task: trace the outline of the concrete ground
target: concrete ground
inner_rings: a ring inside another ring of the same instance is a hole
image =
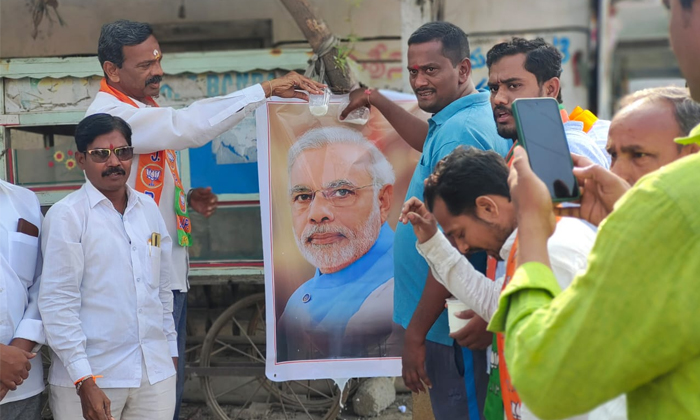
[[[240,420],[309,420],[309,417],[303,412],[288,413],[286,418],[281,409],[274,409],[270,410],[262,404],[258,404],[249,409],[242,412],[239,417]],[[370,419],[383,420],[405,420],[412,419],[412,402],[410,393],[398,393],[395,402],[378,416]],[[210,412],[205,403],[183,403],[180,414],[180,420],[218,420]],[[337,419],[342,420],[362,420],[366,418],[353,415],[352,407],[345,407],[341,412]],[[232,420],[239,414],[240,407],[230,405],[222,406],[227,412]],[[399,409],[400,406],[405,406],[405,413],[402,413]],[[313,420],[318,420],[322,416],[314,416],[312,413]]]

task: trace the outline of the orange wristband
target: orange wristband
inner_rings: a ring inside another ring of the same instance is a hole
[[[79,392],[83,384],[86,380],[92,378],[95,383],[97,378],[102,378],[101,374],[96,376],[94,375],[90,375],[82,378],[75,382],[74,384],[76,388],[76,394],[80,396]]]
[[[83,377],[76,381],[74,384],[76,386],[80,383],[90,378],[92,378],[96,383],[96,379],[99,378],[103,378],[103,376],[101,375],[90,375]]]

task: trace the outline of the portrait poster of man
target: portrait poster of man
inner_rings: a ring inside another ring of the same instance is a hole
[[[386,376],[400,376],[403,333],[400,327],[392,321],[394,284],[393,263],[394,232],[409,182],[420,155],[404,142],[379,112],[374,111],[365,125],[340,122],[337,116],[345,105],[333,96],[324,117],[310,114],[308,103],[274,99],[256,111],[257,127],[261,214],[262,218],[265,276],[267,341],[266,374],[274,381],[310,379]],[[410,112],[428,118],[417,106],[414,96],[388,92],[391,98]]]

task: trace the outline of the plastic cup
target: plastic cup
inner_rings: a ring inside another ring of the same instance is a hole
[[[328,89],[324,89],[323,94],[308,94],[309,100],[309,110],[313,115],[318,116],[324,116],[328,111],[328,106],[330,98],[330,92]]]
[[[340,96],[340,100],[337,113],[337,118],[338,122],[342,123],[346,123],[358,125],[364,125],[368,122],[370,115],[370,109],[367,107],[360,107],[352,111],[347,115],[345,119],[341,119],[342,112],[346,109],[348,104],[350,103],[349,98],[349,93],[344,95]]]
[[[470,309],[469,307],[457,299],[455,298],[446,299],[446,306],[448,313],[448,321],[449,325],[450,333],[456,332],[464,327],[469,323],[471,319],[462,319],[457,317],[456,314]]]

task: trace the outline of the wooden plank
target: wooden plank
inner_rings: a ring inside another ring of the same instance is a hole
[[[413,404],[412,414],[413,412],[412,418],[415,420],[435,420],[432,410],[429,393],[424,392],[419,394],[415,393],[412,393],[412,398]]]
[[[264,277],[261,275],[251,276],[247,276],[224,274],[212,274],[212,275],[197,277],[190,277],[189,282],[191,287],[198,286],[215,286],[233,284],[264,284]]]
[[[264,284],[264,271],[263,267],[218,267],[212,268],[194,267],[190,269],[189,278],[190,286],[228,285],[229,284]]]

